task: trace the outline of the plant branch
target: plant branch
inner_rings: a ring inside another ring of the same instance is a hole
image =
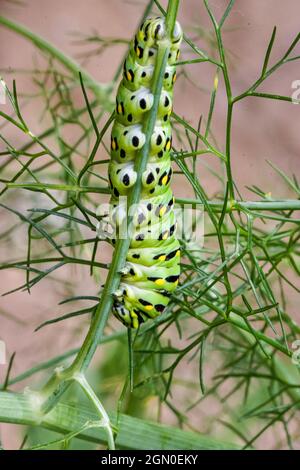
[[[121,277],[121,271],[125,262],[130,243],[130,237],[123,239],[118,239],[116,245],[106,282],[101,297],[100,301],[95,312],[90,328],[82,346],[71,366],[64,370],[58,370],[50,379],[41,391],[41,396],[43,400],[43,404],[42,409],[44,413],[49,412],[55,405],[68,386],[70,380],[74,379],[79,373],[83,374],[88,367],[102,337],[113,303],[113,295],[119,285]],[[154,129],[162,87],[169,51],[169,42],[162,41],[159,45],[153,80],[152,90],[154,97],[153,105],[144,123],[145,142],[136,161],[135,169],[137,173],[137,181],[132,190],[128,198],[128,215],[130,212],[130,207],[139,202],[142,188],[142,175],[146,167],[151,143],[151,137]],[[172,31],[175,23],[178,6],[178,1],[169,1],[168,15],[172,17],[172,23],[168,16],[166,20],[170,31]],[[129,228],[132,216],[127,215],[127,226]]]

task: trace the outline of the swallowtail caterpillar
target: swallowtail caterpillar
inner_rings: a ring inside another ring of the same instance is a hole
[[[174,199],[170,186],[172,173],[170,155],[172,142],[170,116],[172,110],[173,88],[176,78],[175,63],[178,59],[182,33],[180,26],[176,23],[169,46],[169,52],[154,130],[151,139],[150,152],[146,169],[142,176],[142,188],[141,199],[133,217],[133,228],[130,245],[121,279],[120,287],[114,295],[113,314],[129,328],[137,328],[139,324],[162,313],[169,302],[171,294],[177,286],[180,273],[180,252],[179,243],[175,236],[176,225],[173,207]],[[111,202],[117,226],[125,213],[120,198],[128,195],[136,181],[137,175],[134,169],[135,160],[145,142],[143,127],[145,117],[153,105],[152,83],[159,41],[168,37],[164,18],[147,19],[141,26],[131,44],[130,50],[124,64],[123,77],[117,92],[116,105],[116,115],[111,134],[111,160],[109,166],[109,178],[112,195]]]

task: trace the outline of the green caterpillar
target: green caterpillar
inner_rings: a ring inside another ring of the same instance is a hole
[[[125,267],[122,273],[120,287],[114,296],[113,314],[128,327],[137,328],[139,324],[162,313],[169,302],[170,296],[177,286],[180,273],[180,254],[179,243],[175,236],[176,226],[173,208],[174,200],[170,185],[172,173],[170,154],[172,144],[171,127],[169,117],[172,110],[173,88],[176,78],[175,63],[178,59],[182,33],[180,26],[176,23],[170,43],[170,50],[162,88],[154,131],[151,140],[150,152],[146,170],[142,177],[142,187],[141,200],[133,216],[131,239]],[[147,19],[141,26],[132,42],[129,53],[124,63],[123,77],[117,93],[116,104],[116,116],[111,135],[111,160],[109,166],[109,178],[112,194],[113,216],[117,227],[127,213],[120,196],[127,196],[136,181],[137,175],[134,168],[137,156],[145,141],[143,126],[145,116],[153,105],[152,82],[159,42],[167,39],[165,20],[161,18]]]

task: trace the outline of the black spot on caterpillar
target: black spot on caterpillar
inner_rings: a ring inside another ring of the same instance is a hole
[[[125,186],[128,186],[130,183],[130,179],[128,174],[126,174],[123,176],[123,180],[122,180]]]
[[[140,101],[140,105],[141,109],[146,109],[146,100],[145,99],[141,99]]]

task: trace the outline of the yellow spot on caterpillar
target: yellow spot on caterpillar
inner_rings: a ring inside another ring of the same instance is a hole
[[[166,259],[166,255],[162,255],[158,258],[159,260],[160,261],[165,261]]]
[[[164,206],[160,209],[159,214],[161,218],[165,213],[166,211],[166,207]]]
[[[177,279],[174,283],[175,286],[177,286],[179,281]]]
[[[175,257],[176,255],[176,257],[180,256],[180,250],[177,250]]]
[[[177,51],[176,59],[178,59],[180,55],[180,50]]]
[[[111,146],[114,151],[116,148],[116,144],[114,140],[112,140]]]
[[[165,284],[165,280],[163,279],[157,279],[155,282],[156,285],[161,286]]]
[[[121,104],[118,104],[117,110],[119,114],[122,114],[122,108]]]
[[[144,32],[141,30],[139,30],[138,34],[138,38],[143,41],[144,39]]]
[[[147,311],[150,311],[154,308],[153,305],[146,305],[145,308]]]
[[[168,176],[167,175],[163,177],[162,180],[162,184],[165,185],[166,185],[168,180]]]
[[[172,83],[174,84],[176,80],[177,76],[176,72],[175,72],[172,79]]]
[[[169,150],[170,150],[171,146],[171,141],[169,140],[166,145],[166,149]]]
[[[139,58],[140,56],[140,49],[138,46],[136,49],[136,53]]]
[[[163,235],[162,239],[165,240],[168,238],[168,232],[167,232]]]
[[[132,77],[129,71],[126,72],[126,76],[128,80],[128,81],[132,81]]]

